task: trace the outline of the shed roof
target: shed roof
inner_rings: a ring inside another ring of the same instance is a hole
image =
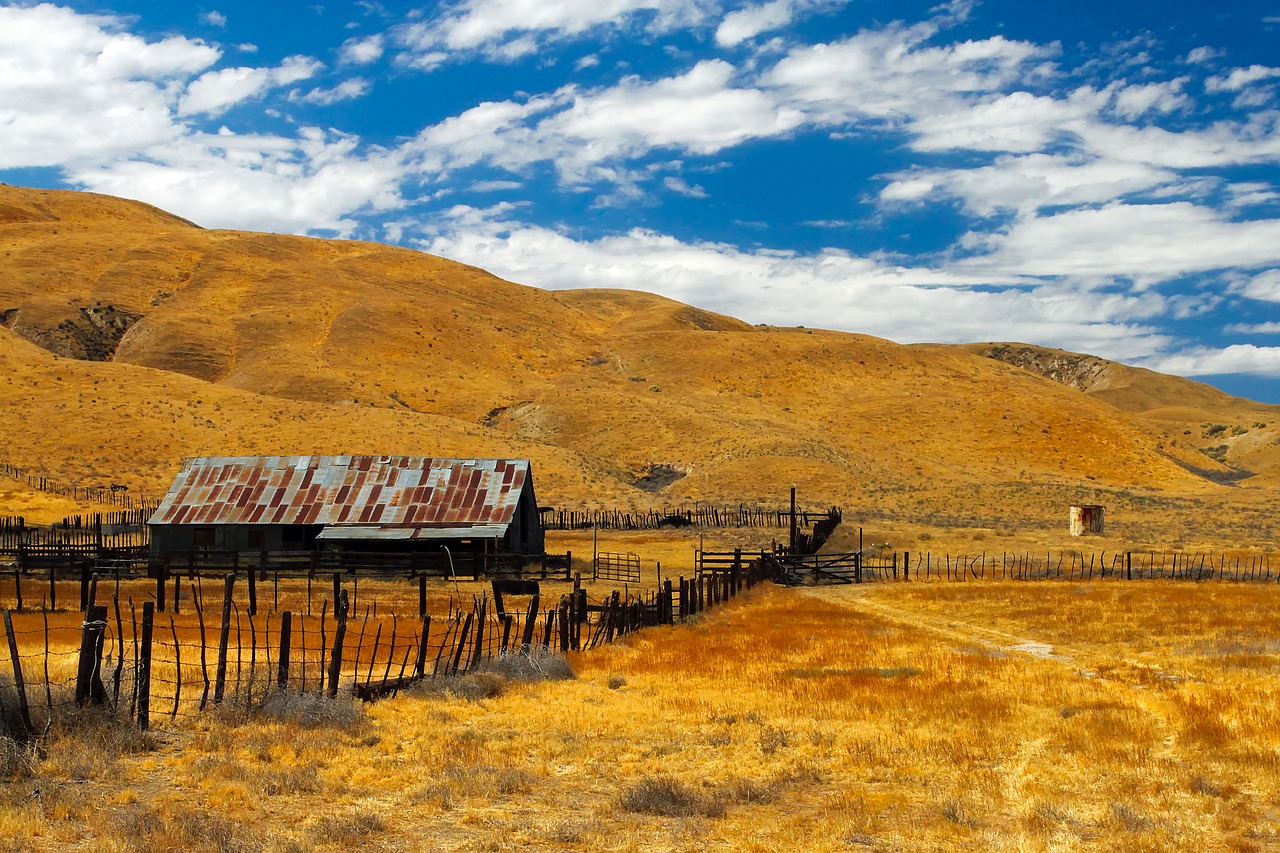
[[[368,529],[450,529],[487,528],[470,536],[503,535],[514,517],[521,493],[531,481],[528,459],[450,459],[398,456],[272,456],[268,457],[203,457],[187,459],[149,523],[164,525],[267,524],[276,525],[332,525]]]

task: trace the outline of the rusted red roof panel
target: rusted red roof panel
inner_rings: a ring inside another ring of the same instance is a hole
[[[529,460],[461,459],[391,456],[296,456],[288,457],[206,457],[187,459],[150,523],[179,524],[197,519],[202,524],[337,524],[358,522],[383,527],[450,527],[510,525],[529,474]]]

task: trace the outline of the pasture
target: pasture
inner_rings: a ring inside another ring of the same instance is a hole
[[[303,726],[286,714],[208,713],[159,723],[147,737],[109,726],[82,726],[57,737],[42,760],[10,758],[0,818],[6,849],[337,850],[358,846],[373,850],[939,850],[1266,850],[1279,844],[1280,734],[1277,705],[1280,634],[1272,618],[1280,591],[1272,585],[1157,581],[1131,583],[993,582],[978,584],[883,584],[797,590],[764,585],[683,625],[649,628],[602,648],[569,655],[576,679],[528,682],[481,674],[414,690],[372,705],[338,705]]]

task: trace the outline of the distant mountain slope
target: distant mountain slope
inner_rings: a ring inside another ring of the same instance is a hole
[[[999,361],[979,347],[905,346],[863,335],[755,326],[645,293],[605,290],[549,292],[501,280],[479,269],[406,249],[366,243],[203,229],[145,205],[101,196],[0,186],[0,402],[1,456],[73,481],[134,478],[152,490],[167,482],[183,456],[195,453],[312,453],[341,451],[531,456],[544,503],[646,503],[780,499],[794,483],[811,503],[835,502],[913,517],[972,514],[974,505],[998,518],[1058,518],[1066,494],[1092,499],[1147,490],[1226,501],[1241,458],[1270,472],[1275,409],[1221,396],[1204,386],[1073,354],[1036,350]],[[1224,463],[1201,452],[1200,422],[1226,411],[1250,421],[1253,447],[1230,435]],[[1044,380],[1044,360],[1076,364],[1073,383]]]

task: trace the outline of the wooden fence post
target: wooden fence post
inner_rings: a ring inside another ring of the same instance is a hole
[[[467,639],[473,622],[474,612],[467,614],[464,621],[450,673],[455,674],[459,671],[462,657],[467,646]]]
[[[257,573],[253,567],[250,567],[248,574],[248,591],[249,599],[248,613],[251,618],[257,615],[257,586],[256,577]]]
[[[418,651],[414,669],[414,676],[421,679],[425,674],[425,666],[428,649],[428,642],[430,626],[430,616],[425,613],[422,617],[422,625]]]
[[[94,605],[86,611],[82,629],[82,637],[79,655],[75,695],[75,701],[78,706],[83,706],[87,703],[104,704],[106,697],[106,692],[100,676],[102,641],[105,636],[107,607]]]
[[[222,611],[222,622],[220,634],[217,667],[215,675],[214,704],[221,703],[224,697],[225,689],[230,626],[231,622],[233,588],[235,577],[234,573],[228,573],[224,579],[224,595]]]
[[[424,619],[427,615],[426,576],[425,571],[418,576],[418,595],[419,617]]]
[[[57,610],[56,595],[56,572],[55,568],[51,563],[48,570],[49,592],[49,610]]]
[[[278,663],[277,686],[282,690],[287,689],[289,676],[291,629],[292,611],[284,611],[281,615],[280,642],[279,648]]]
[[[539,609],[539,594],[534,594],[531,599],[525,622],[522,640],[522,645],[525,652],[529,651],[532,647]]]
[[[137,717],[139,728],[145,730],[149,728],[151,656],[155,604],[149,601],[143,603],[141,652],[137,678],[138,682]]]
[[[15,687],[18,697],[20,714],[27,733],[35,732],[31,721],[20,657],[10,611],[6,610],[3,616],[12,665]]]
[[[14,576],[16,603],[16,609],[20,612],[23,608],[23,604],[21,584],[21,568],[16,568],[14,572]]]
[[[342,662],[343,642],[345,636],[349,605],[349,601],[345,590],[340,590],[340,596],[335,600],[335,614],[336,623],[333,647],[329,664],[329,679],[328,692],[330,697],[337,697]],[[340,589],[340,575],[335,572],[334,579],[335,590]]]

